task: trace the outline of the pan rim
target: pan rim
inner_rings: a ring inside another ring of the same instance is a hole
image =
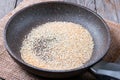
[[[42,2],[33,4],[29,6],[23,8],[18,11],[14,14],[12,16],[8,21],[5,26],[4,31],[4,36],[3,34],[4,39],[4,43],[5,47],[7,50],[10,56],[11,56],[20,63],[28,67],[32,68],[36,70],[48,72],[55,72],[59,73],[66,72],[71,72],[83,69],[88,68],[99,62],[106,54],[110,47],[111,42],[110,31],[109,27],[108,26],[101,16],[100,16],[96,13],[90,9],[87,8],[83,6],[73,3],[60,1],[48,1],[46,2]],[[105,51],[104,55],[100,57],[101,58],[95,61],[94,62],[94,63],[88,65],[82,68],[82,67],[75,68],[68,70],[52,70],[40,68],[36,67],[26,63],[27,62],[24,62],[20,59],[19,59],[15,56],[13,51],[12,51],[8,45],[6,33],[7,33],[8,27],[10,23],[15,16],[16,16],[23,11],[34,6],[42,4],[47,4],[47,3],[52,4],[50,3],[54,4],[53,3],[57,4],[55,3],[65,4],[73,6],[84,9],[93,14],[104,24],[104,26],[106,29],[108,37],[108,44]]]

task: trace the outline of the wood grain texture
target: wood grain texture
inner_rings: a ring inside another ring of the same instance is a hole
[[[24,0],[15,0],[17,1],[16,5],[18,5]]]
[[[120,0],[114,0],[116,13],[117,19],[118,17],[118,21],[120,24]]]
[[[0,19],[4,16],[9,12],[14,9],[16,0],[0,0]]]
[[[118,22],[118,18],[116,13],[116,9],[114,0],[96,0],[96,7],[97,13],[101,16],[105,18],[113,21]]]
[[[77,3],[77,0],[64,0],[62,1],[73,3]]]
[[[104,18],[114,21],[120,23],[120,0],[62,0],[62,1],[74,3],[79,4],[83,6],[87,7],[92,10],[96,12]],[[22,0],[2,0],[0,3],[0,18],[1,18],[10,11],[21,2],[24,1]],[[29,1],[30,0],[23,0],[25,1]],[[36,2],[35,0],[34,2]]]
[[[11,57],[10,57],[5,49],[3,42],[3,35],[2,37],[3,30],[6,24],[6,23],[12,15],[13,15],[18,11],[24,7],[25,7],[32,4],[43,1],[45,0],[26,0],[23,2],[18,6],[13,11],[8,14],[3,18],[0,21],[0,77],[5,78],[7,80],[46,80],[48,79],[39,78],[28,73],[22,69],[21,68],[21,67],[14,62],[12,58],[11,60]],[[106,19],[106,21],[109,26],[111,33],[112,41],[110,49],[107,54],[105,58],[103,59],[105,60],[110,62],[110,61],[114,62],[120,55],[120,34],[119,36],[120,32],[120,24],[112,23],[114,22],[108,21]],[[93,78],[90,79],[91,75],[90,78],[88,75],[84,77],[89,79],[82,79],[85,80],[91,80],[95,79]],[[81,80],[78,76],[78,79],[76,76],[76,79],[73,80]],[[74,79],[65,79],[68,80],[72,80]]]
[[[79,4],[88,8],[96,12],[101,16],[104,18],[109,19],[107,20],[112,20],[112,21],[120,23],[120,0],[64,0],[65,2],[69,2]]]
[[[96,12],[95,7],[95,1],[93,0],[64,0],[65,2],[69,2],[78,4],[86,7]]]

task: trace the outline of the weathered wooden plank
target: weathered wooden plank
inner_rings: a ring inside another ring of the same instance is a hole
[[[16,6],[17,5],[20,5],[18,4],[24,0],[16,0],[17,2]]]
[[[85,6],[95,11],[97,10],[97,13],[101,15],[103,17],[113,21],[118,22],[120,23],[120,13],[119,15],[120,11],[120,0],[63,0],[67,2],[75,3]],[[24,1],[22,0],[2,0],[0,3],[0,18],[1,18],[6,14],[13,9],[14,9],[15,4],[15,2],[17,6],[21,1]]]
[[[95,4],[94,0],[65,0],[63,1],[74,3],[76,3],[83,6],[87,7],[92,10],[95,11],[96,11],[95,8]]]
[[[22,79],[27,80],[35,80],[34,76],[33,79],[32,76],[32,75],[27,74],[25,71],[21,70],[21,68],[16,64],[12,61],[10,61],[11,59],[9,55],[8,57],[8,53],[7,55],[5,51],[5,55],[2,55],[3,59],[6,59],[8,64],[10,63],[11,64],[14,64],[10,66],[9,64],[9,67],[9,68],[8,67],[6,68],[5,69],[6,65],[5,63],[7,62],[3,60],[5,62],[2,62],[3,65],[2,66],[3,68],[0,68],[3,72],[3,74],[2,75],[7,75],[5,77],[8,75],[10,78],[7,77],[6,80],[10,80],[11,77],[11,80],[14,80],[12,79],[17,80],[19,77],[19,80],[24,80]],[[115,40],[116,41],[112,41],[116,43],[112,43],[115,45],[111,47],[112,49],[112,47],[115,48],[111,50],[111,49],[109,50],[113,51],[111,53],[112,55],[109,55],[113,57],[113,56],[116,57],[118,57],[114,54],[113,55],[112,53],[114,53],[119,54],[120,50],[119,52],[120,48],[119,50],[120,46],[119,43],[120,39],[119,41],[119,37],[118,33],[120,33],[119,29],[119,25],[109,22],[109,26],[111,27],[111,32],[113,36],[112,37],[114,38],[111,38]],[[5,17],[1,23],[1,27],[2,29],[5,24],[7,19],[7,16],[9,20],[9,17],[7,15],[6,19]],[[11,69],[15,70],[10,72],[6,69],[10,69],[11,71]],[[12,74],[14,74],[18,77],[16,79],[15,76]],[[7,70],[7,73],[4,73],[6,72],[2,70]],[[109,56],[109,60],[113,59],[114,58],[110,58]],[[20,70],[20,73],[15,73],[18,71],[19,72]],[[88,78],[88,74],[87,76],[84,77],[87,78]],[[75,80],[79,80],[81,79],[77,79]],[[1,78],[2,76],[0,74]],[[86,80],[91,80],[89,79],[88,79]],[[0,49],[2,50],[1,47]],[[31,0],[27,0],[29,1]],[[34,1],[36,0],[32,0]],[[24,5],[26,5],[25,3]],[[32,79],[30,79],[31,77]],[[43,80],[42,78],[41,80]],[[19,7],[20,9],[20,6]],[[1,70],[0,72],[1,73]]]
[[[116,10],[116,14],[117,16],[119,24],[120,22],[120,0],[114,0],[115,4],[114,7],[115,5]]]
[[[16,0],[0,0],[0,19],[4,16],[9,12],[14,9]]]
[[[115,4],[114,0],[95,0],[96,4],[96,9],[98,14],[102,16],[102,17],[113,21],[118,22],[118,20],[116,10]]]
[[[65,2],[76,3],[77,3],[77,0],[62,0]]]
[[[85,6],[90,9],[96,12],[95,5],[95,1],[93,0],[84,0],[84,6]]]
[[[77,4],[79,4],[83,6],[84,6],[85,2],[85,0],[76,0],[77,2]]]

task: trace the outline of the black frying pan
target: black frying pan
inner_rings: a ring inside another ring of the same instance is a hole
[[[79,74],[83,74],[81,73],[88,69],[96,63],[100,61],[105,55],[109,48],[110,44],[110,35],[109,30],[106,24],[103,20],[102,18],[92,11],[84,7],[63,2],[42,2],[44,3],[40,3],[32,5],[19,11],[15,14],[12,17],[8,22],[5,28],[4,36],[5,44],[7,50],[13,59],[25,69],[30,72],[38,75],[46,77],[59,78],[70,77]],[[35,25],[40,25],[45,23],[47,22],[51,22],[54,21],[64,21],[71,22],[75,23],[80,24],[88,30],[91,34],[94,40],[94,45],[95,43],[93,55],[90,60],[85,64],[83,68],[79,68],[68,70],[63,70],[57,71],[53,70],[41,69],[30,65],[25,63],[21,58],[20,55],[20,47],[25,35],[27,35],[30,31],[33,28],[37,26]],[[94,67],[90,68],[97,74],[96,69],[100,69],[99,68],[94,66]],[[120,78],[118,76],[114,78]],[[104,72],[101,74],[105,75],[107,74],[103,74]],[[100,74],[102,73],[97,73]],[[110,76],[109,74],[108,76]],[[119,69],[120,71],[120,68]]]

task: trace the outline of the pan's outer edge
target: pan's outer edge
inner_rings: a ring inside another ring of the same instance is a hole
[[[19,59],[16,59],[18,58],[13,55],[15,54],[11,54],[14,52],[12,52],[7,44],[6,35],[7,29],[9,24],[13,18],[24,10],[35,5],[47,3],[54,3],[52,2],[59,3],[68,4],[83,8],[84,9],[85,9],[90,12],[94,14],[96,16],[102,21],[105,26],[108,33],[108,38],[109,36],[108,43],[109,43],[106,49],[106,52],[104,56],[102,56],[100,60],[95,62],[95,63],[84,68],[84,69],[88,67],[90,67],[100,61],[106,54],[110,46],[111,39],[110,35],[110,31],[107,24],[106,23],[102,18],[102,17],[98,15],[98,14],[91,10],[83,6],[72,3],[65,2],[59,1],[47,1],[49,2],[44,2],[36,3],[32,5],[26,7],[20,10],[13,15],[8,21],[4,29],[4,43],[6,48],[11,56],[16,60],[23,64],[28,66],[29,67],[34,68],[34,69],[48,72],[61,72],[59,73],[64,72],[68,72],[77,71],[78,69],[64,70],[65,71],[61,70],[60,71],[56,70],[58,71],[54,70],[49,70],[37,68],[28,64],[26,64]]]

